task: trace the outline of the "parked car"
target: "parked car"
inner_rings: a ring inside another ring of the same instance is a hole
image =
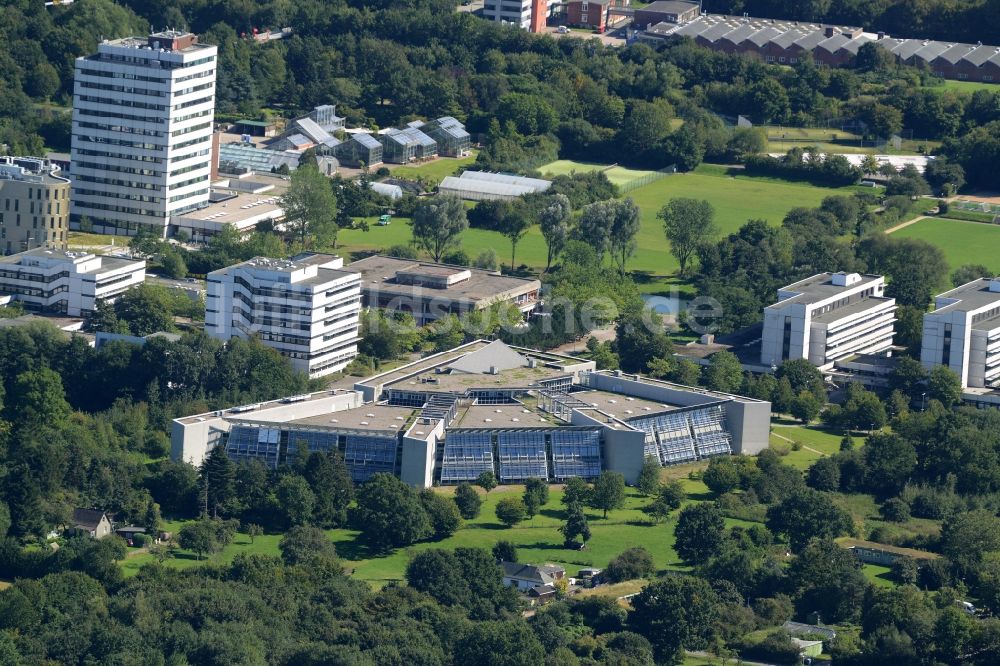
[[[569,31],[568,27],[563,25],[564,26],[559,26],[556,31],[560,34],[567,34]]]

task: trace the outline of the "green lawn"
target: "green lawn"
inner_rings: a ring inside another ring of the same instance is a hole
[[[475,162],[476,154],[474,150],[469,156],[461,158],[453,158],[443,157],[424,164],[411,166],[390,167],[393,177],[408,179],[421,179],[432,185],[436,185],[447,176],[454,175],[460,168],[468,166]]]
[[[572,161],[574,160],[557,160],[541,167],[537,170],[544,176],[552,177],[572,173],[585,173],[595,171],[603,171],[610,182],[618,186],[623,186],[637,179],[654,174],[656,171],[634,169],[618,166],[610,166],[606,164]]]
[[[835,432],[826,430],[818,426],[783,426],[775,425],[772,430],[771,441],[783,449],[792,445],[785,438],[802,443],[803,447],[797,451],[792,450],[782,459],[784,463],[803,470],[807,469],[816,460],[824,455],[831,455],[839,451],[842,433]],[[861,444],[860,438],[856,438],[856,446]]]
[[[941,248],[952,270],[964,264],[983,264],[995,272],[1000,272],[1000,254],[996,251],[1000,246],[1000,226],[973,222],[956,221],[944,219],[928,218],[901,229],[893,233],[893,237],[917,238],[927,241]]]
[[[926,86],[925,89],[934,90],[945,90],[954,91],[971,94],[979,90],[987,90],[993,92],[1000,91],[1000,84],[993,83],[953,80],[945,80],[943,86]]]
[[[572,576],[582,567],[592,566],[603,567],[616,555],[631,545],[640,544],[650,550],[659,569],[682,568],[673,549],[673,527],[676,517],[658,525],[651,525],[641,508],[651,501],[630,488],[625,508],[611,512],[605,520],[600,511],[588,509],[587,514],[593,534],[584,552],[562,548],[562,535],[556,530],[563,522],[562,490],[552,488],[550,500],[535,517],[511,529],[504,528],[495,517],[495,506],[501,497],[522,492],[520,487],[505,491],[495,490],[486,497],[479,518],[466,522],[455,535],[442,541],[422,543],[384,555],[370,552],[357,531],[344,529],[328,531],[346,567],[355,569],[354,577],[379,586],[402,578],[411,554],[431,548],[480,547],[490,548],[498,540],[510,540],[518,546],[520,559],[526,562],[562,564]],[[246,535],[240,534],[230,546],[210,559],[214,562],[228,563],[239,553],[259,553],[277,555],[280,535],[269,534],[256,538],[252,545]],[[134,575],[142,565],[152,562],[153,555],[139,554],[126,560],[122,565],[126,576]],[[166,560],[166,567],[185,568],[199,564],[193,553],[181,550],[175,558]],[[685,479],[685,485],[694,501],[707,498],[707,490],[702,483]],[[181,524],[172,522],[167,528],[176,534]]]
[[[866,578],[875,585],[879,587],[888,588],[897,587],[892,577],[891,568],[873,564],[862,564],[862,570]]]

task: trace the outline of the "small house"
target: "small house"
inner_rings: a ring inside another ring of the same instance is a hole
[[[503,582],[506,586],[515,587],[521,592],[541,595],[546,592],[545,587],[555,587],[555,582],[565,577],[565,568],[555,565],[535,565],[510,562],[502,562],[501,566],[503,570]]]
[[[916,560],[918,564],[925,561],[938,558],[936,554],[924,551],[857,539],[844,538],[836,540],[840,546],[849,550],[860,562],[885,566],[891,566],[898,560],[902,558],[908,558]]]
[[[72,531],[90,536],[92,538],[102,538],[111,534],[113,530],[111,521],[106,513],[101,510],[76,508],[73,512],[73,524]]]

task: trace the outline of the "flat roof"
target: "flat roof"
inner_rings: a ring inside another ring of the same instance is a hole
[[[780,288],[780,292],[796,292],[798,295],[773,303],[767,308],[780,309],[790,304],[811,303],[821,301],[835,296],[846,290],[854,290],[861,286],[875,283],[882,280],[884,276],[869,274],[859,274],[860,280],[848,286],[840,286],[833,284],[832,279],[835,273],[828,272],[817,274]]]
[[[567,427],[566,423],[553,415],[533,410],[522,404],[504,404],[502,405],[473,405],[465,409],[452,424],[450,428],[540,428]]]
[[[439,392],[464,392],[471,389],[493,389],[502,390],[535,387],[542,381],[568,375],[566,369],[539,364],[535,368],[521,367],[504,370],[500,370],[498,374],[480,373],[448,372],[437,373],[432,367],[411,377],[404,377],[386,384],[387,387],[404,390]]]
[[[637,10],[639,11],[647,11],[669,13],[683,13],[699,7],[698,3],[688,2],[681,0],[658,0],[644,7]]]
[[[313,266],[317,266],[316,274],[290,283],[296,285],[311,286],[324,284],[348,276],[352,277],[356,276],[357,272],[336,268],[327,267],[323,265],[337,259],[338,255],[318,253],[304,253],[288,259],[279,259],[264,257],[255,257],[249,260],[211,272],[209,275],[223,275],[237,268],[253,268],[284,273],[289,273]]]
[[[506,276],[493,271],[410,260],[379,255],[374,255],[351,263],[344,269],[361,273],[362,289],[376,289],[387,294],[412,296],[417,288],[422,297],[427,299],[440,298],[454,300],[482,301],[516,295],[540,289],[540,280]],[[400,271],[442,275],[449,275],[462,271],[469,271],[470,278],[450,285],[443,289],[398,283],[395,274]]]
[[[936,298],[956,299],[956,302],[934,310],[932,314],[947,312],[967,312],[981,309],[994,304],[1000,305],[1000,291],[990,291],[991,278],[981,278],[981,279],[970,282],[938,295]]]
[[[284,425],[291,428],[298,426],[319,427],[332,430],[347,428],[365,430],[403,431],[417,410],[412,407],[404,407],[379,404],[366,404],[359,407],[350,409],[330,412],[326,414],[287,421]]]
[[[677,410],[677,406],[655,401],[651,401],[618,393],[597,390],[570,393],[571,397],[584,402],[606,414],[617,418],[626,421],[669,411]]]

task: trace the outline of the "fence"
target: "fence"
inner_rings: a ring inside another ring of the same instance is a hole
[[[985,213],[989,214],[1000,215],[1000,205],[974,201],[962,200],[958,200],[951,203],[955,209],[967,211]]]
[[[636,189],[655,182],[672,174],[676,173],[676,167],[672,165],[670,166],[641,176],[618,185],[619,191],[623,194],[630,192]]]

